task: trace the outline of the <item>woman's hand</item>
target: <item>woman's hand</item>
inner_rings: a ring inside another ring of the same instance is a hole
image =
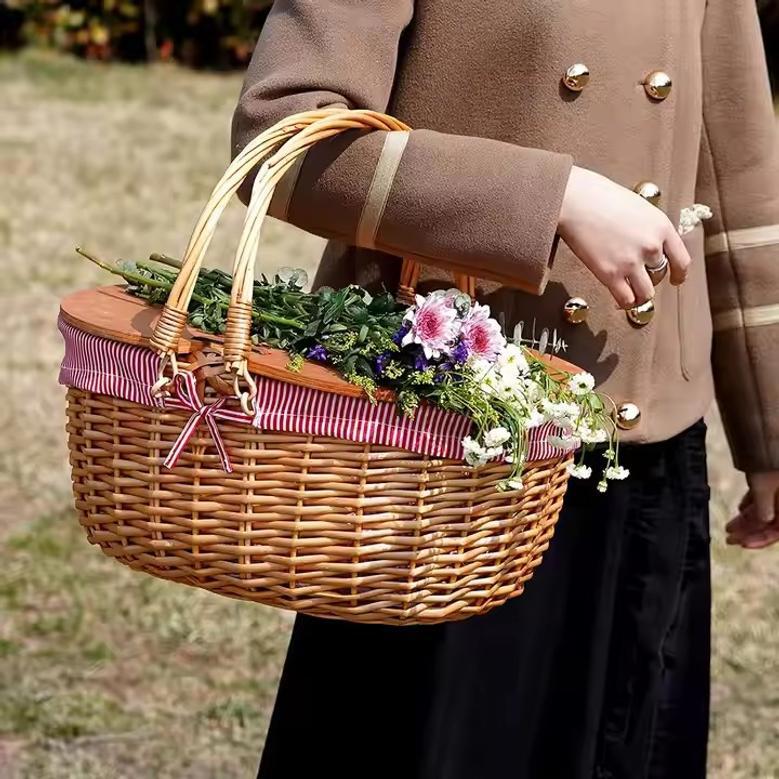
[[[727,544],[739,545],[747,549],[760,549],[771,545],[779,541],[779,471],[754,472],[747,475],[749,490],[740,503],[738,513],[726,526]]]
[[[611,293],[621,308],[629,308],[654,298],[654,286],[645,268],[661,265],[664,253],[670,263],[670,283],[677,285],[684,281],[691,258],[675,227],[663,212],[635,193],[592,171],[574,166],[564,195],[557,232],[582,262]]]

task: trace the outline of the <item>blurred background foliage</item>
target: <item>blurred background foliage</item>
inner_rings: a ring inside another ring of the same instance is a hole
[[[192,66],[222,69],[245,66],[250,56],[252,47],[272,0],[73,0],[65,3],[52,0],[0,0],[0,48],[18,48],[28,43],[42,44],[90,59],[137,62],[174,59]],[[779,0],[756,0],[761,16],[767,55],[775,93],[779,90]]]
[[[49,0],[0,0],[0,47],[19,48],[29,43],[50,47],[93,60],[136,62],[174,59],[188,65],[221,69],[244,66],[248,61],[259,30],[272,0],[72,0],[66,3]]]

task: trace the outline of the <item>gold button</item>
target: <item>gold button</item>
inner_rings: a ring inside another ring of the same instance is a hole
[[[640,409],[634,403],[626,402],[619,405],[616,410],[616,423],[619,428],[625,430],[629,430],[634,428],[639,424],[641,415]]]
[[[660,101],[665,100],[670,94],[672,87],[672,79],[668,74],[662,71],[652,71],[644,78],[643,85],[648,96],[655,100]]]
[[[563,307],[563,316],[568,323],[576,325],[585,322],[587,318],[589,310],[589,305],[585,299],[578,297],[572,297],[566,301]]]
[[[659,186],[653,182],[649,181],[640,181],[634,188],[634,192],[636,193],[653,205],[658,206],[662,193],[662,192]]]
[[[629,321],[634,325],[638,327],[643,327],[650,323],[654,317],[655,308],[653,300],[649,300],[641,305],[626,309],[626,315]]]
[[[581,92],[587,85],[590,78],[590,73],[588,67],[583,64],[579,63],[573,65],[567,69],[562,78],[563,84],[570,90],[574,92]]]

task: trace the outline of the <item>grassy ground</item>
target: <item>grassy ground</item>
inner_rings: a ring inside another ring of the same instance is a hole
[[[8,381],[0,414],[0,545],[0,779],[119,779],[241,779],[254,775],[286,641],[290,617],[270,609],[237,603],[127,572],[86,544],[72,516],[63,432],[63,394],[55,379],[62,348],[54,326],[59,296],[76,288],[106,281],[106,276],[72,254],[78,242],[107,257],[141,258],[152,251],[180,254],[188,230],[226,160],[228,120],[241,80],[171,68],[99,67],[29,52],[20,58],[0,59],[0,171],[0,306],[4,318],[2,356]],[[723,547],[721,524],[743,484],[730,468],[718,424],[714,419],[711,448],[716,596],[711,776],[717,779],[779,778],[779,665],[775,626],[779,617],[778,551],[749,555]],[[266,232],[264,265],[311,265],[320,248],[319,240],[273,223]],[[242,209],[231,208],[209,263],[226,265],[238,233]]]

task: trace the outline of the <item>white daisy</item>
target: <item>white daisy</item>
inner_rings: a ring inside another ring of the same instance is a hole
[[[554,402],[547,399],[543,399],[540,404],[540,408],[547,421],[553,421],[560,426],[569,429],[573,429],[575,420],[580,416],[580,408],[576,403]]]
[[[547,437],[547,443],[556,448],[566,451],[571,451],[575,449],[579,446],[579,439],[573,436],[563,436],[551,434]]]
[[[524,354],[522,348],[512,343],[508,343],[499,355],[497,359],[497,365],[502,372],[510,372],[518,376],[527,374],[529,370],[529,366]]]
[[[585,424],[580,424],[576,430],[576,435],[579,436],[583,443],[589,444],[605,443],[608,439],[608,435],[607,431],[601,428],[593,428]]]
[[[567,468],[568,472],[573,478],[586,479],[590,478],[592,471],[591,467],[584,464],[578,464],[570,463]]]
[[[484,437],[484,443],[486,447],[499,447],[511,438],[510,432],[504,427],[496,427],[486,433]]]
[[[478,467],[487,463],[487,457],[484,448],[475,440],[469,436],[462,439],[462,444],[464,452],[464,456],[467,463],[473,467]]]
[[[594,377],[590,373],[584,372],[572,375],[568,380],[568,387],[575,396],[584,396],[593,390],[595,385]]]

